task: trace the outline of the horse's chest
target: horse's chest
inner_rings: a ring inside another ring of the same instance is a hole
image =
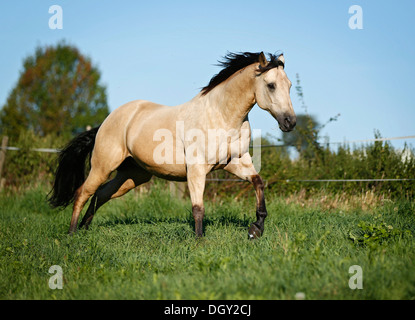
[[[206,156],[209,164],[224,164],[228,163],[231,159],[236,158],[240,158],[243,154],[247,152],[249,147],[250,139],[243,136],[239,133],[233,134],[229,133],[227,134],[219,134],[215,136],[211,135],[206,144]]]

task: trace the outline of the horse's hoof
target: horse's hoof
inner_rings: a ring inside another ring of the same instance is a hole
[[[261,230],[254,222],[249,229],[248,233],[249,237],[249,239],[254,239],[258,238],[262,236],[263,230]]]

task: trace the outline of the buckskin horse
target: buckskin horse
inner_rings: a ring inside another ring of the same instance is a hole
[[[76,231],[80,214],[88,199],[92,196],[90,204],[81,222],[80,227],[88,228],[98,208],[111,199],[122,196],[132,189],[150,180],[153,175],[169,180],[178,181],[187,181],[192,205],[192,212],[195,222],[195,232],[198,237],[203,235],[203,219],[205,211],[203,201],[206,176],[212,170],[223,169],[253,184],[256,194],[256,222],[252,223],[248,231],[249,238],[256,238],[262,235],[264,230],[264,223],[267,213],[264,196],[264,184],[254,167],[249,151],[251,135],[248,114],[255,104],[267,111],[278,121],[279,127],[284,132],[292,131],[296,124],[296,116],[293,109],[290,97],[291,82],[284,71],[285,60],[283,55],[268,54],[268,60],[264,52],[256,53],[245,52],[243,53],[228,53],[220,63],[223,68],[193,99],[183,104],[173,107],[142,100],[138,100],[127,103],[114,110],[99,127],[87,131],[74,138],[67,146],[60,151],[54,182],[48,201],[54,207],[65,207],[73,202],[73,211],[69,230],[70,234]],[[216,135],[214,139],[195,139],[195,130],[206,138],[212,130],[220,130],[230,133],[222,140]],[[90,170],[85,180],[86,163],[90,156]],[[110,174],[116,170],[116,176],[108,182]],[[230,147],[236,143],[239,146],[236,151]],[[161,140],[165,151],[160,152]],[[174,156],[161,158],[167,154]]]

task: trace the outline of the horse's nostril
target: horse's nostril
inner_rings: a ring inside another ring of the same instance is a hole
[[[293,129],[296,125],[296,118],[294,115],[294,117],[290,119],[290,122]]]

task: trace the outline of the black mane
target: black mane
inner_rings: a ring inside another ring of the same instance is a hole
[[[201,89],[202,95],[205,95],[218,85],[227,79],[236,72],[254,63],[259,62],[259,58],[262,53],[249,53],[251,52],[235,53],[229,52],[223,59],[223,61],[218,61],[217,65],[223,67],[223,69],[211,79],[208,85]],[[284,66],[283,62],[278,59],[279,55],[268,54],[269,58],[269,63],[265,67],[261,67],[257,70],[261,73],[269,70],[276,67],[280,66]]]

